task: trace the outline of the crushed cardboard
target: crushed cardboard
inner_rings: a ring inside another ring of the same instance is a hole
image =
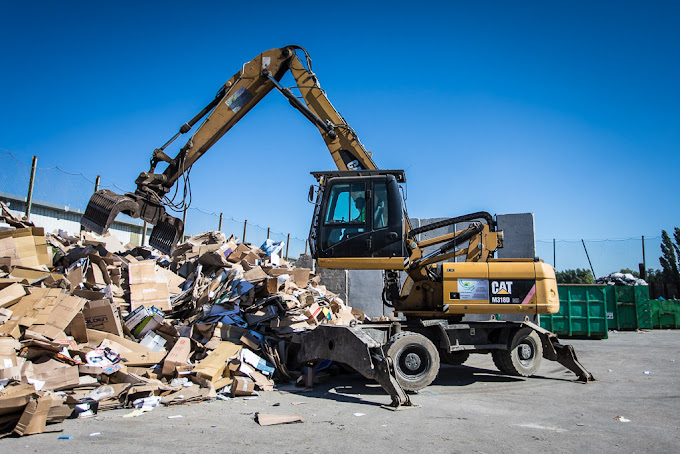
[[[15,217],[2,205],[0,220],[12,227],[0,233],[0,381],[0,414],[17,436],[42,433],[46,425],[71,417],[84,417],[103,410],[126,407],[151,398],[168,405],[213,399],[220,395],[247,396],[274,389],[276,380],[291,381],[303,374],[288,362],[288,349],[294,334],[312,330],[323,324],[349,324],[365,317],[322,286],[310,269],[295,267],[276,254],[278,244],[264,243],[261,249],[213,231],[188,238],[168,257],[149,247],[139,248],[122,244],[110,235],[51,233]],[[302,421],[297,415],[262,415],[258,418],[261,425]]]

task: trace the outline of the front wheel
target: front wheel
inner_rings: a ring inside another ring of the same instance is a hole
[[[508,346],[508,350],[496,350],[492,352],[492,357],[495,365],[500,371],[509,375],[527,377],[533,375],[538,369],[541,363],[543,354],[543,350],[541,341],[537,333],[531,328],[525,327],[516,331],[511,340]]]
[[[433,382],[438,373],[440,365],[439,355],[433,343],[426,337],[417,333],[405,331],[392,336],[385,347],[386,353],[393,361],[396,372],[397,381],[404,390],[411,391],[416,391],[426,387]]]

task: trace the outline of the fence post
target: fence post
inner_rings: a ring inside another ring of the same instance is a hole
[[[100,175],[97,175],[96,178],[95,183],[95,187],[94,191],[97,192],[99,190],[100,182]]]
[[[142,234],[141,245],[142,247],[145,246],[147,231],[147,221],[144,221],[143,224]]]
[[[221,211],[219,215],[219,220],[218,231],[222,231],[223,214]]]
[[[268,226],[267,231],[267,239],[270,239],[270,229]]]
[[[32,205],[33,192],[35,179],[35,175],[37,166],[37,156],[33,156],[32,161],[28,192],[25,213],[26,220],[30,220],[30,213]]]
[[[305,241],[305,247],[304,254],[306,255],[308,251],[308,241]]]
[[[289,256],[289,252],[290,238],[290,232],[287,236],[286,248],[286,252],[285,259],[287,261]]]
[[[646,267],[645,248],[645,245],[644,234],[642,237],[642,260],[644,273],[643,273],[645,276],[641,276],[642,279],[645,279],[646,276],[646,272],[647,268]]]
[[[243,233],[242,243],[244,243],[246,242],[247,224],[247,218],[244,222],[244,226]]]

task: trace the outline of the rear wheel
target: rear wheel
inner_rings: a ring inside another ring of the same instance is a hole
[[[452,352],[440,351],[441,362],[451,365],[462,365],[470,357],[470,353],[462,351]]]
[[[538,335],[533,329],[525,327],[515,332],[510,342],[508,350],[496,350],[492,352],[492,357],[495,365],[500,371],[509,375],[529,377],[534,374],[538,369],[541,363],[543,354],[543,350],[541,341]]]
[[[386,353],[393,361],[396,372],[397,380],[403,389],[409,391],[417,391],[431,384],[438,374],[440,363],[439,355],[433,343],[426,337],[420,334],[412,332],[401,332],[391,337],[385,348]]]

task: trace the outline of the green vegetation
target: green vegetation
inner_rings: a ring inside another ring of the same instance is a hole
[[[668,282],[680,282],[680,271],[679,273],[680,264],[678,260],[680,257],[680,228],[676,227],[674,229],[674,243],[673,241],[665,230],[662,230],[662,241],[661,245],[662,255],[659,259],[662,268],[661,272],[661,280]]]
[[[556,277],[557,283],[562,284],[591,284],[594,282],[594,278],[590,270],[583,269],[577,268],[579,269],[572,269],[561,271],[556,272]]]

